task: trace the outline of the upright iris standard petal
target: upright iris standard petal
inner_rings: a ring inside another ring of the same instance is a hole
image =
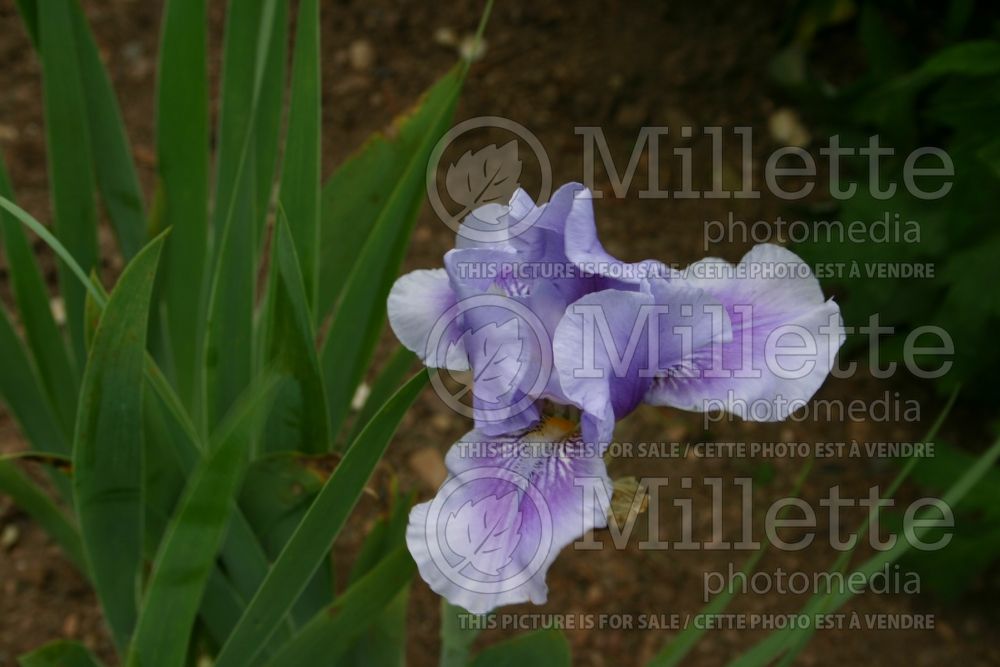
[[[544,288],[536,293],[509,268],[516,259],[514,251],[489,248],[468,248],[449,251],[444,260],[454,291],[458,295],[457,312],[461,319],[461,337],[472,370],[473,414],[477,428],[488,434],[497,435],[530,428],[540,417],[534,402],[544,393],[551,374],[551,339],[545,324],[539,316],[546,309],[537,302],[545,293]]]
[[[518,188],[513,194],[507,206],[496,204],[487,204],[476,209],[463,220],[456,236],[456,248],[473,248],[477,247],[510,248],[513,242],[521,232],[533,226],[546,205],[538,206],[523,189]]]
[[[534,430],[519,436],[491,438],[477,431],[470,432],[451,448],[445,461],[450,475],[433,500],[413,507],[405,538],[421,575],[434,591],[471,613],[482,614],[496,607],[528,601],[541,605],[547,598],[546,572],[562,549],[591,529],[605,527],[612,489],[599,449],[584,444],[572,423],[550,417]]]
[[[609,254],[599,241],[593,209],[593,194],[589,189],[577,183],[570,183],[557,190],[549,204],[547,214],[540,216],[535,228],[523,236],[526,242],[538,245],[537,239],[544,229],[558,238],[559,255],[575,266],[580,276],[589,276],[595,279],[592,291],[608,288],[617,288],[630,292],[645,281],[669,276],[670,271],[663,263],[650,259],[632,263],[621,261]]]
[[[630,413],[644,398],[657,379],[682,364],[697,351],[729,337],[729,322],[722,305],[706,292],[683,282],[655,279],[646,283],[641,292],[627,292],[611,289],[587,295],[570,305],[557,328],[553,343],[555,363],[565,395],[584,411],[584,436],[606,443],[611,438],[615,421]]]
[[[665,376],[657,378],[646,397],[648,403],[698,411],[721,408],[744,419],[760,421],[780,421],[810,399],[830,373],[837,353],[845,338],[840,309],[834,301],[824,299],[819,283],[807,265],[791,251],[772,244],[761,244],[749,251],[736,267],[713,257],[694,264],[686,272],[686,283],[704,290],[723,303],[732,323],[732,338],[726,344],[700,348],[694,356]]]

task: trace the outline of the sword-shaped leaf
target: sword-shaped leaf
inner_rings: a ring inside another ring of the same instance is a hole
[[[18,661],[22,667],[100,667],[101,663],[81,644],[66,640],[56,640],[30,653],[19,656]]]
[[[471,663],[471,667],[520,667],[524,665],[543,665],[554,667],[569,667],[571,663],[570,647],[564,635],[558,630],[542,630],[523,634],[491,646],[483,650]]]
[[[4,210],[0,214],[0,228],[10,271],[11,284],[27,343],[34,358],[40,379],[56,413],[67,443],[72,434],[80,373],[71,360],[65,341],[53,318],[48,291],[27,237],[20,223]],[[3,161],[0,156],[0,196],[13,200],[13,192]]]
[[[96,212],[89,132],[86,107],[75,43],[73,8],[70,0],[48,0],[38,5],[39,37],[42,64],[48,163],[56,234],[79,264],[88,271],[96,265],[98,254]],[[60,289],[64,299],[67,321],[76,358],[81,360],[86,357],[84,343],[84,288],[76,282],[68,265],[59,262]]]
[[[192,627],[226,529],[236,492],[245,472],[249,452],[263,413],[263,407],[273,395],[277,382],[277,375],[269,372],[239,400],[218,430],[208,457],[202,461],[192,475],[158,552],[128,660],[129,665],[181,666],[185,662]]]
[[[137,586],[141,573],[143,538],[142,447],[142,402],[146,336],[151,294],[163,240],[162,235],[145,247],[127,266],[111,294],[96,332],[83,378],[74,444],[74,497],[90,572],[114,639],[119,649],[126,646],[136,619]]]
[[[371,623],[400,593],[409,582],[415,571],[415,565],[405,547],[401,547],[350,587],[329,607],[321,611],[290,641],[267,664],[272,667],[295,665],[340,664],[339,660],[352,644]],[[367,663],[366,667],[374,667],[374,663]]]
[[[375,416],[348,450],[343,459],[325,484],[271,569],[245,613],[217,658],[216,667],[241,667],[250,664],[288,612],[316,569],[322,562],[360,496],[364,486],[385,450],[402,417],[426,382],[426,373],[419,373],[403,386]]]
[[[309,305],[314,308],[319,281],[317,266],[319,244],[321,119],[319,0],[303,0],[299,6],[294,53],[289,114],[289,124],[279,200],[286,213],[296,252],[298,256]]]
[[[164,5],[158,69],[156,138],[158,169],[158,193],[153,216],[159,227],[173,229],[164,257],[163,288],[166,311],[166,327],[169,335],[179,392],[189,407],[198,405],[202,342],[204,333],[203,313],[205,293],[205,275],[209,237],[208,223],[209,139],[207,62],[207,3],[203,0],[167,0]]]
[[[133,161],[118,102],[85,16],[77,0],[72,0],[72,16],[76,50],[92,145],[100,148],[100,156],[92,162],[101,198],[125,259],[129,261],[145,242],[147,237],[143,197]],[[39,41],[37,0],[18,0],[18,5],[29,33],[37,48]]]
[[[352,269],[343,282],[333,320],[322,350],[321,362],[326,382],[331,432],[339,432],[355,391],[367,368],[385,317],[385,302],[409,242],[410,232],[425,195],[426,170],[432,149],[450,122],[462,83],[464,69],[458,66],[431,89],[416,113],[398,125],[398,135],[392,144],[376,141],[355,161],[350,162],[334,177],[339,189],[354,188],[353,195],[341,192],[346,197],[369,191],[373,177],[379,181],[378,206],[367,205],[357,212],[339,208],[331,220],[324,211],[324,236],[328,230],[353,253]],[[403,167],[396,178],[385,184],[383,174],[371,171],[381,163],[372,152],[377,147],[394,155]],[[351,236],[365,226],[363,243],[351,246]],[[337,264],[335,253],[321,257],[325,264]],[[400,146],[408,149],[399,155]]]

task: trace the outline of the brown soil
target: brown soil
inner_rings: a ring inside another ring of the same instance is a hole
[[[781,100],[767,82],[766,68],[787,14],[782,4],[743,5],[712,0],[696,3],[534,3],[517,0],[498,4],[489,26],[487,54],[472,72],[458,110],[458,119],[484,115],[502,115],[528,126],[547,148],[556,184],[582,178],[582,142],[574,127],[601,125],[620,168],[625,165],[640,125],[751,126],[760,155],[772,146],[766,122]],[[327,174],[371,132],[384,127],[456,61],[455,48],[441,44],[439,29],[449,28],[460,38],[475,29],[481,2],[411,4],[403,8],[387,0],[323,3],[324,160]],[[502,613],[686,614],[700,610],[703,573],[740,567],[745,555],[728,551],[639,552],[636,538],[620,553],[603,534],[604,551],[565,551],[549,573],[550,599],[543,608],[518,607]],[[0,528],[14,526],[19,537],[0,551],[0,665],[14,665],[16,655],[57,637],[78,638],[110,661],[112,652],[92,593],[43,532],[4,498],[0,498]],[[928,595],[863,595],[848,604],[847,612],[935,614],[936,628],[928,631],[821,631],[799,659],[803,665],[878,664],[883,665],[1000,664],[1000,647],[993,638],[997,614],[985,582],[961,606],[947,606]],[[921,401],[921,423],[820,422],[773,425],[726,423],[704,430],[700,416],[663,409],[642,409],[620,426],[622,441],[850,441],[919,439],[936,412],[938,401],[922,387],[911,384],[887,385],[865,377],[829,381],[820,394],[825,398],[879,398],[887,389]],[[609,251],[628,260],[652,257],[685,264],[703,255],[702,224],[711,219],[773,220],[782,210],[781,203],[765,194],[760,200],[639,200],[635,185],[627,198],[597,202],[598,223]],[[160,2],[110,0],[84,3],[120,98],[144,187],[150,193],[153,183],[153,103]],[[0,5],[0,139],[21,203],[43,221],[49,217],[38,64],[12,4]],[[756,508],[789,491],[802,460],[689,458],[616,460],[614,475],[669,475],[668,500],[683,493],[704,509],[710,496],[701,479],[721,476],[730,490],[732,478],[774,472],[770,484],[756,484]],[[410,488],[425,488],[407,463],[412,452],[429,447],[443,451],[470,426],[428,391],[407,417],[386,461]],[[567,630],[577,664],[586,665],[642,665],[670,639],[675,630]],[[845,496],[861,497],[871,484],[887,485],[896,467],[864,458],[820,461],[802,494],[813,504],[837,483]],[[417,579],[410,600],[409,663],[418,666],[437,664],[438,599]],[[418,223],[406,268],[436,267],[453,241],[451,232],[426,210]],[[767,634],[763,631],[710,631],[687,661],[696,665],[721,665]],[[837,555],[818,540],[809,550],[766,555],[761,570],[825,570]],[[803,597],[751,594],[737,598],[731,611],[751,613],[791,612],[801,607]],[[341,542],[341,559],[358,545],[377,505],[366,498]],[[212,51],[218,54],[224,2],[212,2]],[[351,45],[361,39],[371,48],[372,63],[352,63]],[[3,428],[0,452],[23,446],[9,420]],[[733,244],[711,249],[730,260],[738,259],[747,245]],[[697,157],[709,154],[706,137],[690,140]],[[695,478],[691,492],[681,492],[674,479]],[[502,631],[487,631],[476,646],[501,639]],[[666,534],[677,531],[676,517],[661,518]],[[727,537],[739,527],[727,506]],[[707,183],[711,168],[698,166],[697,177]],[[599,171],[597,184],[610,193],[607,178]],[[109,274],[117,271],[117,260],[108,255]],[[645,162],[634,182],[644,183]],[[664,152],[682,140],[669,138]]]

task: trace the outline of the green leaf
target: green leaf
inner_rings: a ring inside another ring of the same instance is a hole
[[[73,0],[73,27],[86,107],[89,134],[92,146],[100,148],[100,155],[94,155],[93,168],[101,198],[125,260],[129,261],[147,242],[147,233],[143,196],[135,168],[118,101],[79,2]]]
[[[245,604],[257,589],[267,573],[269,563],[252,527],[235,503],[231,503],[231,518],[221,551],[220,561],[224,571],[219,567],[208,582],[225,593],[225,597],[214,601],[210,609],[203,607],[202,617],[213,614],[209,621],[215,632],[225,631],[224,639],[242,614]],[[153,415],[163,427],[157,428],[153,443],[147,443],[147,448],[165,440],[178,464],[182,475],[189,479],[202,461],[201,456],[210,446],[201,444],[199,436],[189,424],[185,424],[186,414],[150,360],[147,366],[147,379],[158,400],[152,403]],[[288,636],[286,627],[282,627],[276,637]],[[147,488],[147,503],[151,500],[148,496],[156,488]],[[147,482],[152,472],[147,465]],[[165,517],[157,526],[165,526]],[[219,576],[225,581],[218,581]]]
[[[1000,138],[994,137],[989,140],[977,150],[976,154],[993,173],[998,178],[1000,178]]]
[[[377,520],[366,538],[350,572],[349,583],[354,583],[369,572],[383,559],[404,545],[405,533],[413,498],[412,494],[403,495],[394,489],[391,500],[391,507],[387,515],[381,517]]]
[[[372,416],[401,384],[410,371],[416,358],[414,354],[402,346],[398,346],[396,350],[382,368],[371,387],[368,395],[353,422],[347,442],[353,441]]]
[[[345,665],[355,665],[359,667],[406,667],[407,613],[410,596],[410,583],[408,579],[403,586],[370,623],[367,629],[358,636],[348,653],[342,660]]]
[[[0,397],[23,434],[34,447],[48,454],[69,454],[71,449],[70,440],[60,423],[22,341],[15,330],[5,307],[0,305],[0,360]],[[63,498],[70,498],[71,490],[66,478],[61,475],[52,475],[51,479]],[[7,201],[0,196],[0,204],[6,208]]]
[[[374,140],[359,157],[345,165],[327,188],[336,200],[342,195],[347,203],[354,201],[354,208],[344,208],[343,202],[324,214],[324,235],[329,231],[354,260],[347,260],[337,251],[321,257],[324,265],[352,266],[350,273],[343,277],[329,276],[322,279],[321,285],[343,285],[332,324],[322,349],[321,361],[328,394],[328,410],[332,433],[339,432],[355,391],[368,365],[385,316],[385,302],[408,244],[411,229],[425,194],[426,168],[433,147],[450,122],[462,82],[463,68],[457,67],[431,89],[416,114],[398,125],[398,135],[393,143]],[[370,234],[366,227],[358,244],[358,232],[351,233],[344,225],[362,225],[371,220]],[[398,160],[400,167],[386,169],[387,175],[378,169],[389,155]],[[360,206],[357,196],[369,198]],[[372,183],[372,174],[377,174],[378,184]],[[391,173],[395,178],[385,180]]]
[[[440,667],[464,667],[469,664],[469,656],[473,642],[480,632],[480,627],[475,624],[471,624],[467,627],[463,627],[462,619],[477,618],[461,608],[450,604],[445,598],[441,598],[441,624],[440,637],[441,654],[439,663]]]
[[[197,611],[223,537],[232,503],[246,467],[249,445],[258,429],[264,405],[272,397],[278,378],[269,372],[237,405],[213,437],[217,442],[190,478],[185,494],[171,522],[156,558],[127,664],[140,665],[182,666],[185,662],[189,640]]]
[[[287,215],[295,249],[301,263],[301,270],[309,306],[315,306],[319,282],[318,267],[320,199],[321,103],[320,80],[320,13],[318,0],[304,0],[299,4],[292,74],[288,132],[279,200]]]
[[[270,356],[293,381],[285,384],[272,409],[264,447],[269,451],[289,450],[318,453],[327,451],[330,440],[325,389],[315,345],[316,336],[312,323],[308,300],[290,226],[281,209],[276,226],[271,266],[273,271],[270,326]]]
[[[313,459],[289,451],[257,460],[250,467],[240,495],[239,504],[269,557],[277,558],[321,489],[327,476],[323,471],[328,461],[322,459],[317,466]],[[295,605],[289,618],[298,625],[307,622],[317,611],[331,602],[334,588],[331,567],[319,567]]]
[[[670,640],[666,647],[648,663],[649,667],[672,667],[681,663],[706,632],[710,625],[699,621],[699,619],[710,619],[722,613],[735,596],[736,592],[735,587],[729,587],[713,597],[711,601],[703,607],[695,621],[684,628],[677,636]],[[741,569],[742,576],[750,578],[766,552],[769,544],[765,542],[749,556]],[[809,459],[797,476],[792,492],[788,497],[794,498],[798,497],[805,480],[812,468],[815,459]],[[783,518],[789,506],[784,506],[778,517]]]
[[[269,566],[267,557],[250,524],[237,505],[231,501],[229,510],[231,514],[229,524],[221,550],[220,562],[209,578],[208,585],[222,595],[219,599],[211,599],[206,593],[200,613],[220,646],[242,614],[246,604],[265,577]],[[156,425],[153,432],[147,431],[146,505],[159,501],[163,508],[156,508],[156,525],[146,527],[147,541],[158,531],[162,534],[168,522],[172,504],[164,501],[159,484],[154,484],[153,476],[166,474],[166,458],[171,455],[176,461],[182,478],[190,479],[201,462],[202,451],[207,450],[177,419],[176,413],[169,409],[162,393],[156,392],[156,401],[147,401],[146,418],[153,418]],[[275,636],[276,640],[290,635],[284,625]],[[150,456],[150,449],[159,445],[166,449]],[[155,511],[151,506],[146,519]],[[151,374],[147,368],[147,380]],[[153,548],[160,544],[158,539]]]
[[[179,392],[189,407],[200,405],[200,371],[204,325],[205,273],[208,243],[209,141],[207,60],[207,10],[205,0],[165,0],[158,68],[156,144],[158,167],[158,200],[155,215],[159,227],[173,230],[165,252],[162,282],[166,309],[166,320]]]
[[[331,606],[317,614],[268,664],[273,666],[335,664],[352,643],[387,605],[396,598],[400,591],[411,579],[415,570],[415,565],[405,548],[400,548],[342,594]]]
[[[268,563],[266,556],[252,528],[238,508],[233,504],[230,524],[221,551],[221,561],[225,568],[226,574],[241,598],[240,611],[242,613],[243,600],[248,600],[257,589],[267,573]],[[184,412],[170,407],[171,400],[164,397],[169,395],[162,389],[156,391],[166,415],[172,418],[169,428],[177,434],[170,439],[176,448],[175,454],[185,476],[190,477],[199,463],[201,454],[205,447],[201,446],[197,437],[179,423],[177,415]],[[148,366],[146,378],[163,376],[152,375]]]
[[[55,411],[67,441],[72,434],[80,376],[68,353],[64,339],[53,318],[48,291],[31,247],[20,223],[5,212],[0,212],[0,228],[10,271],[11,284],[22,325],[43,385]],[[0,196],[13,200],[13,193],[3,160],[0,155]]]
[[[894,103],[912,102],[912,96],[928,85],[944,77],[991,77],[1000,71],[1000,41],[992,40],[969,40],[937,51],[914,70],[890,80],[886,83],[873,91],[862,100],[860,110],[864,111],[862,117],[878,117],[878,110]],[[866,110],[869,106],[873,110]]]
[[[30,38],[37,47],[38,37],[38,17],[37,0],[16,0],[16,5],[21,15]]]
[[[151,357],[146,355],[145,375],[150,387],[155,393],[164,412],[170,418],[169,429],[176,432],[176,436],[168,439],[176,446],[175,457],[185,473],[190,475],[206,447],[202,444],[200,435],[178,397]],[[248,596],[256,590],[267,569],[267,562],[251,529],[241,513],[235,512],[223,549],[223,560],[236,585]],[[42,225],[21,208],[0,196],[0,207],[8,211],[37,234],[52,248],[56,255],[63,259],[83,285],[87,288],[96,308],[106,308],[107,297],[100,286],[89,279],[63,245]]]
[[[887,23],[882,12],[875,5],[863,5],[861,11],[858,32],[858,37],[862,44],[872,75],[881,79],[887,78],[893,74],[903,69],[906,61],[905,56],[901,43]]]
[[[154,392],[165,415],[170,417],[169,428],[177,433],[177,437],[171,437],[170,441],[176,446],[176,457],[185,474],[191,474],[207,446],[202,443],[201,436],[179,398],[152,358],[146,354],[145,377]],[[253,532],[238,509],[233,515],[232,522],[223,548],[222,559],[234,582],[247,597],[256,590],[267,569],[267,563]],[[0,207],[9,212],[42,238],[69,267],[91,296],[96,308],[106,308],[107,298],[101,286],[90,280],[63,245],[40,223],[18,206],[0,196]]]
[[[278,157],[284,118],[286,79],[286,66],[288,46],[288,0],[277,0],[275,7],[273,29],[263,70],[262,91],[269,91],[259,99],[255,122],[254,141],[254,154],[256,197],[256,240],[259,248],[268,212],[274,196],[276,175],[278,171]]]
[[[809,621],[818,613],[833,613],[853,596],[851,589],[840,592],[820,593],[814,594],[799,613],[806,622],[796,625],[794,630],[776,631],[730,664],[735,666],[746,667],[768,664],[787,651],[791,651],[791,658],[804,646],[815,630]],[[949,489],[940,500],[947,506],[955,507],[985,474],[990,471],[1000,456],[1000,440],[998,440],[977,459]],[[844,579],[854,580],[862,575],[866,580],[906,554],[911,547],[910,539],[897,539],[894,547],[871,557]],[[917,515],[913,532],[918,539],[933,529],[919,524],[921,519],[933,518],[933,507]]]
[[[50,643],[30,653],[20,656],[18,660],[22,667],[98,667],[102,664],[85,647],[78,643],[66,640],[59,640]]]
[[[204,624],[207,633],[215,644],[221,646],[225,641],[238,621],[246,604],[219,567],[215,567],[209,574],[199,612],[199,617]]]
[[[93,342],[93,338],[99,323],[105,302],[99,304],[95,298],[93,293],[89,289],[86,294],[84,311],[85,321],[85,343],[88,354]],[[96,270],[91,272],[90,278],[91,284],[98,285],[100,281]]]
[[[253,461],[249,468],[239,500],[244,513],[267,550],[276,557],[301,518],[294,519],[295,515],[305,512],[323,486],[326,477],[318,466],[312,465],[312,459],[293,452],[283,452]]]
[[[217,236],[218,244],[209,293],[204,363],[206,375],[206,401],[207,423],[212,424],[231,407],[233,403],[248,385],[253,372],[253,314],[257,267],[257,239],[254,208],[257,200],[254,179],[252,128],[254,124],[273,27],[276,0],[263,0],[258,27],[248,116],[245,122],[246,127],[235,148],[233,171],[233,185],[227,199],[216,202],[217,211],[220,207],[222,227]]]
[[[11,461],[0,460],[0,491],[9,495],[17,506],[29,514],[63,550],[67,556],[83,574],[87,573],[80,537],[76,528],[54,501],[35,484],[20,473]]]
[[[921,459],[913,469],[913,479],[920,487],[937,493],[946,489],[958,479],[975,461],[974,455],[938,440],[935,441],[934,456]],[[981,515],[983,519],[994,521],[1000,520],[1000,503],[997,496],[1000,491],[1000,468],[988,472],[977,486],[968,493],[963,502],[956,510],[974,512]]]
[[[182,445],[174,441],[185,437],[174,422],[165,416],[162,404],[152,389],[146,385],[144,392],[143,415],[143,499],[145,512],[144,519],[144,559],[150,561],[154,558],[185,487],[188,478],[175,453]]]
[[[77,0],[71,0],[74,35],[92,145],[100,147],[100,157],[92,162],[102,200],[126,261],[130,259],[145,243],[146,237],[143,197],[133,162],[118,102],[83,12]],[[37,49],[39,40],[38,29],[38,12],[36,0],[18,0],[18,5],[27,29]]]
[[[66,247],[43,225],[24,210],[7,198],[0,196],[0,207],[15,217],[36,234],[52,249],[57,257],[65,264],[85,289],[91,293],[103,308],[105,301],[105,296],[101,288],[92,282],[86,273]]]
[[[76,51],[73,11],[70,0],[52,0],[40,3],[38,10],[41,58],[43,67],[43,81],[49,174],[56,233],[78,263],[88,271],[96,265],[98,256],[93,176],[87,115]],[[59,262],[60,285],[65,304],[66,316],[75,355],[81,361],[85,356],[83,325],[84,289],[74,280],[67,266]]]
[[[873,516],[878,516],[881,512],[881,504],[871,513],[867,514],[855,532],[854,545],[839,555],[828,571],[843,574],[847,568],[854,552],[862,542]],[[788,638],[788,650],[781,663],[788,665],[807,644],[813,633],[812,628],[808,625],[800,629],[788,629],[784,631]],[[889,499],[895,494],[922,459],[913,455],[897,474],[880,498],[884,500]],[[921,441],[922,442],[934,442],[940,429],[959,395],[956,388]],[[817,613],[823,613],[830,597],[816,592],[807,603],[806,607],[810,618]]]
[[[261,15],[263,0],[230,0],[227,4],[222,63],[222,81],[220,89],[217,136],[215,151],[215,191],[213,200],[216,204],[212,214],[212,229],[217,234],[221,234],[237,185],[237,174],[244,147],[253,131],[253,98],[258,41],[261,29]]]
[[[425,139],[433,133],[435,142],[443,132],[439,127],[450,119],[460,80],[460,71],[457,67],[436,83],[409,112],[397,118],[385,133],[376,133],[335,171],[322,190],[320,238],[320,288],[316,316],[320,321],[331,311],[347,283],[351,272],[358,261],[361,250],[395,191],[401,186],[410,164],[424,148]],[[425,159],[420,170],[427,165]]]
[[[486,648],[471,663],[471,667],[529,667],[536,666],[555,667],[571,665],[571,656],[569,644],[562,633],[557,630],[542,630],[521,635]]]
[[[328,480],[277,560],[218,657],[216,667],[240,667],[251,663],[300,594],[315,570],[322,562],[358,499],[364,486],[389,443],[402,417],[426,382],[426,373],[420,373],[403,386],[375,416],[351,447]]]
[[[0,393],[10,412],[20,426],[24,435],[38,449],[49,452],[67,453],[71,450],[68,438],[59,427],[59,422],[37,376],[22,342],[15,331],[5,308],[0,305]]]
[[[141,251],[125,269],[109,299],[95,336],[84,375],[74,443],[74,496],[90,570],[116,645],[121,649],[126,646],[136,619],[137,582],[141,572],[143,531],[142,482],[142,396],[146,333],[152,287],[164,237],[160,236]]]
[[[212,234],[221,235],[237,185],[243,151],[247,145],[246,168],[254,194],[243,206],[254,222],[254,247],[259,244],[272,194],[279,142],[284,98],[288,21],[287,0],[268,2],[264,0],[231,0],[228,5],[224,42],[223,67],[216,153],[215,205],[212,216]],[[264,67],[261,91],[268,91],[258,101],[255,115],[253,103],[254,88],[259,66]],[[262,30],[268,30],[270,34],[264,57],[258,53]],[[269,18],[264,16],[265,10],[274,12]]]
[[[206,326],[207,333],[204,359],[206,424],[213,424],[230,409],[236,399],[248,385],[253,374],[254,362],[252,339],[256,264],[255,231],[253,223],[253,204],[252,171],[244,168],[240,173],[232,213],[222,235],[210,293]]]
[[[406,616],[410,587],[407,583],[395,596],[361,634],[341,660],[341,664],[362,667],[401,667],[405,665],[406,633],[407,629]],[[363,544],[361,551],[352,568],[349,581],[354,584],[398,550],[405,547],[405,533],[413,498],[412,494],[402,495],[394,490],[391,501],[392,505],[387,516],[379,517]]]
[[[934,78],[951,74],[969,76],[987,76],[1000,72],[1000,41],[992,40],[963,42],[939,51],[932,56],[917,70],[909,75],[911,83],[925,83]]]
[[[959,480],[955,482],[941,500],[945,506],[955,507],[980,479],[990,471],[1000,457],[1000,440],[997,440],[990,448],[981,455],[974,465],[970,466]],[[866,580],[896,561],[911,549],[910,539],[898,539],[892,549],[876,554],[853,571],[864,576]],[[821,609],[825,612],[834,612],[852,597],[853,593],[849,590],[826,594]],[[919,522],[934,518],[935,510],[929,509],[918,514],[913,532],[914,536],[919,539],[933,529],[918,524]],[[804,632],[812,630],[808,627],[795,632]]]

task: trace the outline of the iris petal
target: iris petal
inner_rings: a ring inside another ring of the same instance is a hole
[[[645,398],[648,403],[699,411],[718,406],[744,419],[763,421],[779,421],[787,418],[792,410],[811,398],[831,371],[835,357],[845,338],[839,306],[832,300],[825,300],[818,282],[807,265],[791,251],[772,244],[761,244],[749,251],[735,267],[718,259],[705,259],[688,268],[686,282],[705,291],[724,304],[732,324],[732,338],[723,345],[702,348],[673,373],[656,381]]]
[[[439,320],[458,300],[443,269],[414,271],[399,278],[392,287],[387,302],[388,319],[393,332],[404,346],[419,356],[428,367],[462,371],[470,369],[461,336],[461,328],[457,322],[449,323],[440,340],[430,341],[431,334]]]
[[[553,343],[553,354],[563,392],[585,412],[585,437],[604,442],[610,441],[615,421],[630,413],[644,398],[657,377],[680,365],[697,350],[715,340],[724,340],[729,334],[729,323],[721,304],[705,291],[679,281],[657,279],[647,282],[641,292],[627,292],[611,289],[589,294],[570,305],[557,328]]]
[[[413,507],[405,538],[422,577],[434,591],[472,613],[482,614],[496,607],[528,601],[541,605],[547,600],[546,572],[561,550],[591,529],[605,527],[612,489],[601,455],[580,440],[578,433],[568,433],[563,420],[549,419],[537,429],[520,436],[491,438],[477,431],[470,432],[451,448],[446,460],[449,476],[434,500]]]

